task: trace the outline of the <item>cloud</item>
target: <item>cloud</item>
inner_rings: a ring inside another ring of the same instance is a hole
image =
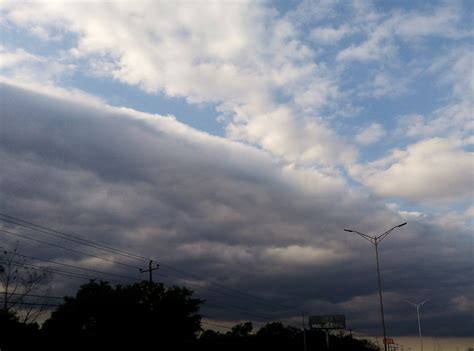
[[[339,52],[336,58],[341,61],[355,61],[368,62],[386,59],[394,56],[397,52],[400,43],[416,44],[421,39],[428,37],[433,37],[457,39],[469,36],[469,31],[462,28],[459,19],[462,17],[461,10],[453,6],[444,6],[439,7],[435,7],[426,12],[412,11],[400,11],[394,12],[387,16],[373,11],[363,14],[352,20],[357,24],[366,23],[358,27],[360,33],[365,34],[366,39],[358,44],[352,44]]]
[[[397,197],[416,202],[449,201],[461,201],[472,196],[474,174],[473,161],[473,154],[465,150],[463,144],[457,140],[438,138],[432,138],[423,140],[409,146],[405,150],[395,149],[391,155],[366,165],[354,166],[351,170],[353,175],[378,195],[384,197]]]
[[[335,45],[346,36],[352,32],[348,26],[342,26],[338,28],[324,27],[318,27],[313,29],[310,34],[310,38],[317,43]]]
[[[4,46],[0,45],[0,67],[2,70],[2,78],[9,78],[17,81],[34,82],[43,82],[43,84],[56,82],[59,77],[70,75],[75,69],[75,65],[64,63],[48,57],[33,54],[22,49],[10,49]]]
[[[172,118],[109,106],[73,96],[68,99],[66,90],[57,95],[40,93],[33,86],[27,88],[1,83],[1,107],[0,158],[5,167],[1,176],[2,211],[26,219],[148,257],[223,284],[282,303],[292,303],[312,314],[337,311],[348,314],[354,328],[368,333],[373,332],[373,322],[357,319],[355,302],[361,301],[359,308],[365,315],[378,314],[374,297],[377,292],[374,269],[372,248],[363,241],[342,232],[345,226],[372,233],[400,222],[403,218],[379,202],[351,188],[336,170],[283,165],[265,151],[193,130]],[[408,225],[385,241],[381,250],[385,289],[388,296],[411,295],[419,291],[419,287],[440,291],[439,301],[449,301],[457,296],[468,295],[474,288],[467,272],[471,269],[472,254],[467,244],[473,237],[465,226],[454,228],[448,239],[444,229],[426,222],[413,220]],[[99,262],[43,245],[33,245],[22,239],[20,249],[27,254],[95,268]],[[441,305],[433,307],[432,323],[441,315],[445,318],[459,318],[454,324],[446,325],[440,333],[450,334],[454,327],[461,334],[468,335],[466,315]],[[397,323],[394,300],[387,305],[387,323],[392,326],[395,333],[404,331],[403,323]],[[242,320],[249,316],[213,308],[211,317],[227,320]],[[265,308],[241,297],[218,297],[224,303],[245,303],[247,308],[263,312]],[[296,317],[292,311],[272,307],[265,311],[279,319]],[[79,284],[56,278],[54,286],[70,292]],[[139,276],[138,271],[107,264],[102,269]],[[195,288],[198,295],[214,302],[217,297],[202,289]],[[15,239],[2,234],[3,246],[13,245]],[[439,139],[438,154],[450,148]],[[180,285],[184,282],[164,277],[167,283]],[[162,266],[160,273],[170,276],[173,272]],[[192,278],[197,285],[209,286],[207,282]],[[7,226],[9,230],[20,232],[18,227]]]
[[[59,32],[71,33],[74,39],[67,55],[69,59],[82,62],[81,70],[138,87],[151,94],[163,93],[169,97],[182,97],[192,104],[214,104],[220,113],[229,117],[229,135],[265,148],[275,155],[297,162],[293,148],[285,149],[267,140],[280,137],[288,126],[295,131],[302,124],[318,132],[299,135],[287,132],[285,137],[304,137],[297,152],[306,154],[305,163],[333,164],[348,158],[345,152],[335,157],[325,157],[334,154],[340,141],[337,134],[328,123],[321,122],[317,112],[337,99],[338,91],[331,72],[314,63],[312,50],[299,39],[299,34],[292,23],[261,3],[240,2],[210,3],[155,3],[143,2],[132,7],[125,3],[76,3],[72,5],[60,2],[8,3],[5,7],[5,16],[10,23],[30,31],[48,33],[52,38]],[[272,126],[266,133],[254,133],[255,125],[264,119]],[[290,102],[282,104],[278,96],[287,96]],[[279,117],[283,108],[287,117]],[[325,134],[324,139],[320,141],[319,134]]]
[[[398,116],[399,132],[412,138],[435,137],[444,137],[449,136],[453,138],[466,139],[470,137],[474,129],[474,122],[472,118],[472,112],[474,105],[472,101],[472,97],[474,93],[474,78],[472,72],[472,48],[469,46],[460,46],[454,50],[447,52],[434,60],[428,69],[429,74],[437,74],[436,83],[440,86],[446,86],[449,90],[448,96],[440,107],[425,115],[417,114],[412,114]]]
[[[40,2],[5,2],[4,22],[47,41],[61,41],[62,48],[56,53],[62,65],[47,80],[53,80],[59,75],[77,72],[88,77],[104,77],[137,87],[151,95],[160,94],[173,98],[184,98],[189,104],[207,104],[215,107],[226,126],[227,137],[257,146],[286,161],[304,166],[337,167],[354,163],[357,158],[356,146],[342,141],[339,125],[334,116],[357,115],[358,109],[354,107],[352,88],[347,87],[347,70],[351,62],[379,62],[375,74],[368,72],[371,82],[360,86],[363,91],[356,94],[358,98],[396,96],[410,91],[409,85],[419,73],[410,72],[401,79],[406,67],[400,65],[400,48],[435,36],[459,41],[469,34],[459,22],[463,12],[455,5],[430,6],[424,9],[379,11],[369,2],[356,2],[344,5],[328,1],[303,1],[294,9],[282,15],[266,2],[196,2],[160,3],[142,2],[131,7],[125,1],[105,4],[88,2],[71,4],[59,1],[50,3]],[[44,80],[37,72],[54,72],[43,65],[23,71],[22,78],[31,75],[35,81]],[[467,53],[455,66],[457,70],[466,73],[469,61]],[[321,47],[330,42],[335,45],[328,57],[321,55]],[[431,72],[445,65],[441,62],[431,67]],[[450,84],[457,86],[456,79],[446,78]],[[307,25],[311,34],[301,28]],[[49,57],[49,67],[55,60]]]
[[[0,46],[0,66],[3,70],[10,67],[19,65],[20,63],[36,61],[41,61],[38,57],[29,53],[22,49],[18,49],[11,51],[7,50],[4,46]]]
[[[377,287],[367,272],[374,267],[371,249],[340,230],[348,226],[374,234],[405,219],[411,223],[383,248],[383,266],[387,275],[388,319],[397,331],[406,330],[403,318],[395,308],[404,295],[416,295],[418,286],[441,290],[439,301],[452,301],[472,290],[472,283],[463,278],[471,264],[472,209],[468,203],[472,195],[472,47],[468,46],[469,30],[460,4],[429,5],[406,9],[392,4],[383,10],[370,2],[344,3],[325,1],[302,1],[295,10],[279,13],[269,2],[167,2],[115,3],[5,2],[0,24],[21,33],[21,40],[12,43],[9,35],[0,50],[2,68],[2,109],[0,139],[2,164],[10,165],[2,171],[2,207],[8,212],[166,261],[218,281],[281,301],[293,299],[298,306],[320,313],[346,312],[359,328],[370,331],[374,324],[359,315],[378,317],[373,302]],[[113,80],[143,90],[151,101],[154,95],[214,107],[225,125],[227,139],[213,137],[177,122],[173,116],[154,115],[111,106],[84,92],[55,85],[81,84],[81,78]],[[459,333],[467,333],[461,308],[450,312],[441,304],[433,308],[432,327],[437,319],[452,320]],[[28,245],[26,249],[48,257],[93,266],[99,263]],[[386,135],[398,121],[398,128],[377,151],[379,160],[362,165],[369,147]],[[380,112],[381,105],[386,112],[384,120],[367,120],[362,129],[354,125],[366,110]],[[356,131],[354,141],[348,141],[347,130]],[[451,333],[449,322],[440,333]],[[27,46],[32,37],[38,45]],[[220,317],[242,318],[221,313]],[[278,311],[280,318],[292,316]]]
[[[386,133],[383,127],[383,126],[378,123],[373,123],[368,127],[364,129],[359,133],[357,134],[356,139],[357,142],[364,145],[368,145],[376,142],[380,140]]]

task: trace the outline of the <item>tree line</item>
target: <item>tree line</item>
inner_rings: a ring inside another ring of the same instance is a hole
[[[199,312],[204,300],[193,297],[193,291],[180,286],[166,287],[161,283],[144,282],[126,285],[113,285],[104,281],[90,281],[79,288],[74,296],[66,296],[41,325],[21,318],[21,309],[11,309],[4,305],[0,310],[0,347],[1,351],[26,350],[202,350],[273,350],[303,350],[303,330],[277,322],[271,322],[256,330],[251,322],[240,323],[223,332],[208,329]],[[331,350],[376,350],[375,345],[366,340],[359,340],[347,335],[331,335]],[[306,331],[305,337],[308,350],[325,350],[325,334],[315,331]]]

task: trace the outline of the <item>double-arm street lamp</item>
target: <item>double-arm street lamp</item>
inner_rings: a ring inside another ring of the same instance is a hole
[[[393,227],[382,234],[377,236],[371,236],[361,232],[354,230],[348,229],[344,229],[344,231],[353,233],[357,234],[374,245],[375,249],[378,278],[379,294],[380,306],[382,322],[383,334],[383,338],[384,350],[387,351],[385,320],[384,319],[383,299],[382,296],[382,288],[380,272],[379,263],[378,246],[382,240],[386,238],[394,229],[399,228],[407,224],[406,222]]]
[[[422,305],[429,301],[429,299],[427,299],[417,304],[410,301],[406,300],[405,301],[412,305],[416,308],[418,321],[419,335],[421,351],[423,351],[423,344],[422,340],[421,327],[419,310]]]

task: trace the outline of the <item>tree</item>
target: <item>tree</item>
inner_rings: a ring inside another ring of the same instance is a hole
[[[273,323],[268,323],[259,330],[256,335],[257,339],[257,342],[261,349],[281,350],[300,349],[303,344],[303,337],[302,332],[298,329],[294,327],[290,326],[285,326],[280,322],[271,322]]]
[[[42,299],[41,296],[45,296],[48,291],[48,284],[51,274],[47,268],[36,268],[28,264],[28,260],[24,255],[20,254],[17,246],[11,251],[4,250],[0,252],[0,269],[1,305],[0,310],[13,313],[22,323],[33,322],[47,309],[47,299]],[[30,298],[34,292],[35,294],[34,301]]]
[[[244,323],[235,325],[228,334],[229,335],[235,337],[241,338],[245,338],[249,337],[253,329],[253,325],[252,322],[246,322]]]
[[[231,351],[243,350],[250,351],[278,351],[299,350],[303,350],[303,335],[302,330],[292,326],[286,326],[280,322],[270,322],[260,328],[256,333],[252,334],[253,326],[251,322],[245,322],[234,326],[231,330],[225,334],[213,331],[207,330],[203,332],[198,340],[197,345],[193,350],[212,351],[222,350]],[[331,350],[338,351],[348,350],[355,351],[374,351],[378,349],[372,342],[362,339],[356,339],[349,335],[340,332],[338,335],[331,335]],[[326,338],[324,332],[316,330],[307,330],[306,334],[307,350],[326,350]]]
[[[167,349],[167,345],[182,346],[191,343],[195,340],[200,328],[200,316],[198,312],[202,300],[192,298],[192,291],[185,288],[177,287],[165,288],[163,284],[143,282],[130,285],[122,285],[112,286],[108,283],[91,281],[80,288],[75,297],[66,297],[65,300],[44,324],[43,330],[47,339],[56,341],[52,348],[61,349],[65,346],[62,342],[67,342],[68,349],[140,349],[151,342],[151,346],[146,349]]]
[[[17,316],[13,312],[2,309],[0,311],[0,349],[4,351],[29,350],[37,348],[37,342],[39,339],[39,328],[37,323],[26,323],[20,322]]]

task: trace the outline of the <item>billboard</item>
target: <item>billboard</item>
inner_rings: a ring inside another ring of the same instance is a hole
[[[318,316],[309,316],[309,327],[313,329],[345,329],[345,315],[320,315]]]

